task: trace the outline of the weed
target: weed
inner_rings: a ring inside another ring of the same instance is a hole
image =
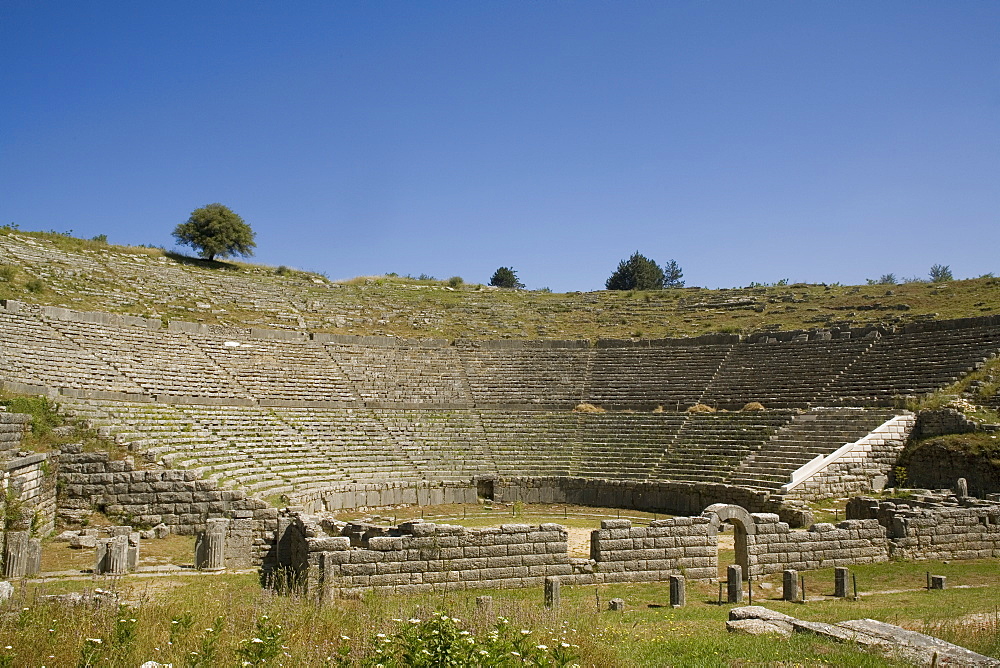
[[[46,288],[45,284],[42,280],[37,278],[29,279],[25,284],[25,289],[33,293],[39,293],[44,292]]]
[[[268,615],[262,615],[256,622],[254,637],[242,640],[236,652],[241,661],[241,665],[257,666],[265,664],[279,655],[282,651],[282,626],[272,623]]]

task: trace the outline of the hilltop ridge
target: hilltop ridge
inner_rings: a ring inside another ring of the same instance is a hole
[[[836,327],[899,326],[924,320],[982,316],[1000,313],[1000,279],[991,277],[936,283],[850,286],[801,284],[724,289],[684,288],[645,292],[604,291],[561,293],[501,290],[485,286],[392,276],[375,276],[335,282],[320,274],[240,262],[210,262],[154,248],[121,247],[50,232],[27,232],[4,226],[0,231],[0,299],[16,299],[37,304],[211,324],[347,334],[428,338],[521,338],[570,339],[686,337],[718,332],[733,333]]]

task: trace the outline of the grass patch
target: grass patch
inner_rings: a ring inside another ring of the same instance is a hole
[[[30,429],[22,438],[21,449],[36,452],[46,452],[57,450],[62,444],[81,443],[84,452],[103,452],[108,454],[111,459],[121,459],[127,454],[126,450],[112,440],[99,436],[96,430],[79,421],[69,420],[58,412],[56,407],[47,397],[41,396],[26,395],[0,391],[0,406],[6,407],[7,412],[31,415]]]
[[[90,639],[100,639],[100,664],[137,665],[146,659],[188,667],[207,652],[213,655],[209,665],[239,665],[253,639],[279,638],[278,651],[266,665],[416,665],[410,661],[384,662],[385,655],[401,656],[406,648],[441,652],[447,641],[474,637],[477,648],[484,645],[502,617],[515,635],[500,631],[497,636],[549,660],[532,665],[559,665],[556,655],[583,666],[689,666],[808,665],[867,666],[902,666],[908,664],[864,653],[851,644],[840,644],[804,633],[785,639],[727,634],[724,629],[729,605],[715,606],[715,583],[689,583],[687,607],[669,609],[669,587],[665,582],[591,586],[563,586],[561,607],[554,611],[543,607],[541,589],[457,591],[422,595],[371,594],[322,607],[297,596],[280,596],[260,589],[255,575],[185,576],[145,579],[134,576],[99,582],[139,604],[133,608],[67,606],[42,599],[43,594],[92,590],[97,582],[86,580],[21,584],[0,617],[0,644],[12,665],[77,665]],[[1000,587],[995,581],[995,562],[891,564],[853,569],[868,592],[877,584],[914,591],[863,595],[859,601],[827,600],[800,605],[779,601],[780,590],[755,589],[755,601],[800,618],[829,622],[868,617],[936,633],[971,649],[996,656],[997,630],[989,622]],[[949,576],[949,584],[987,584],[981,587],[932,592],[921,590],[925,569]],[[833,589],[832,569],[805,573],[813,596]],[[495,598],[492,616],[477,609],[474,598],[487,593]],[[612,597],[626,600],[625,613],[612,613],[605,608]],[[499,642],[494,647],[511,659],[511,647]],[[980,615],[984,622],[973,626],[962,621]],[[440,625],[443,614],[455,627]],[[468,657],[460,665],[481,665]],[[524,665],[497,661],[487,665]]]
[[[964,434],[952,434],[930,437],[911,442],[907,447],[904,455],[900,460],[904,465],[906,456],[928,447],[939,447],[956,452],[962,452],[972,455],[990,458],[996,465],[1000,466],[1000,436],[995,432],[972,432]]]

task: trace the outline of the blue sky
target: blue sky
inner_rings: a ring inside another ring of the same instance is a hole
[[[172,229],[200,205],[221,201],[242,215],[257,233],[257,261],[325,272],[332,279],[394,271],[486,282],[497,266],[513,266],[529,288],[599,290],[619,261],[637,250],[661,263],[677,259],[689,285],[724,287],[779,280],[856,283],[884,274],[924,275],[933,263],[949,264],[958,278],[1000,271],[1000,3],[996,2],[204,2],[51,2],[4,0],[0,11],[0,222],[88,237],[105,233],[113,243],[173,246]]]

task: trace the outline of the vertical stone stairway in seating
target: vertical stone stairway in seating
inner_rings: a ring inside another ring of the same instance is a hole
[[[867,435],[895,414],[892,409],[831,408],[827,409],[814,409],[806,413],[794,416],[790,422],[775,432],[764,445],[749,455],[725,481],[729,484],[745,487],[777,491],[782,485],[790,481],[792,473],[819,455],[829,455],[845,444],[854,442]]]

